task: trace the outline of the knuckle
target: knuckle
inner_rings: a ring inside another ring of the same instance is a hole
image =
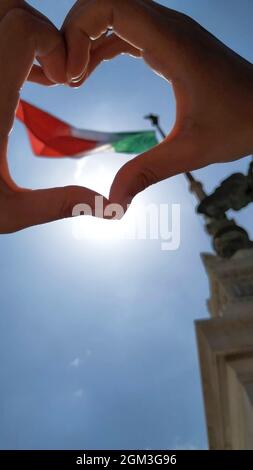
[[[27,24],[28,19],[30,16],[26,11],[21,8],[14,8],[6,15],[5,20],[9,22],[9,25],[14,27],[15,28],[22,28],[26,26]]]
[[[73,211],[74,207],[78,204],[79,200],[78,195],[80,196],[80,188],[77,186],[66,186],[63,190],[63,196],[60,207],[60,211],[59,215],[60,219],[64,218],[68,218],[73,216]]]
[[[143,161],[143,164],[136,164],[134,168],[128,167],[128,171],[124,174],[125,180],[125,185],[128,189],[128,193],[133,197],[140,192],[143,191],[158,181],[158,179],[154,169],[152,169],[150,165],[147,166]]]
[[[158,181],[157,177],[155,173],[152,168],[146,167],[145,167],[141,169],[142,170],[138,173],[137,178],[138,186],[140,191],[142,191],[154,184]]]
[[[118,0],[93,0],[93,2],[94,12],[96,9],[96,16],[106,17],[107,19],[108,25],[112,26],[113,24],[113,20],[115,8],[119,6],[118,4]]]
[[[114,0],[95,0],[96,6],[102,9],[107,8],[112,6],[115,2]]]
[[[31,35],[32,28],[33,24],[33,19],[32,15],[21,8],[14,8],[5,16],[4,21],[7,26],[8,26],[8,30],[14,35],[18,36],[20,38],[25,39]]]

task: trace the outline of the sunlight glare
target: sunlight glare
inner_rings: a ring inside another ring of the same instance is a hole
[[[135,209],[131,208],[131,210],[126,214],[122,220],[109,221],[87,216],[73,219],[73,235],[75,239],[86,239],[103,242],[118,241],[125,238],[130,239],[135,237],[131,235],[133,234],[135,229],[134,225],[135,221],[137,206]],[[102,163],[97,164],[96,162],[86,158],[84,158],[77,162],[75,178],[77,184],[83,186],[88,187],[107,197],[109,196],[110,187],[117,170],[113,169],[110,165]]]

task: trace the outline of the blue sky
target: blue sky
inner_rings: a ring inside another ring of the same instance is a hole
[[[95,240],[76,240],[73,236],[73,221],[62,221],[0,238],[1,256],[0,271],[1,281],[0,350],[1,354],[0,421],[0,449],[99,449],[206,448],[207,444],[193,320],[207,316],[208,282],[198,253],[211,250],[210,242],[203,229],[202,221],[194,213],[194,198],[189,194],[184,176],[178,176],[151,188],[135,199],[139,204],[158,203],[180,203],[182,212],[182,237],[180,249],[174,253],[161,251],[159,241]],[[150,112],[160,113],[163,127],[168,131],[173,123],[175,111],[173,97],[169,86],[139,61],[123,57],[103,65],[81,90],[71,90],[63,87],[44,89],[32,84],[25,85],[22,97],[80,127],[109,131],[150,128],[143,116]],[[196,19],[231,47],[251,61],[253,57],[252,38],[253,4],[251,0],[172,0],[163,4],[185,12]],[[33,188],[46,187],[76,183],[77,162],[72,160],[50,161],[36,158],[32,155],[24,129],[17,122],[11,138],[9,160],[12,173],[18,183]],[[81,182],[102,191],[108,191],[113,175],[128,158],[121,155],[102,155],[87,159],[81,175]],[[236,163],[211,166],[195,173],[210,192],[222,178],[236,170],[245,171],[249,158]],[[59,25],[74,1],[41,1],[30,1]],[[249,208],[235,217],[253,233]],[[102,232],[105,222],[98,221],[96,228]],[[87,231],[91,222],[86,220]]]

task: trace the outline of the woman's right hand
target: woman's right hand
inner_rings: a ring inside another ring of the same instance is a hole
[[[75,86],[80,85],[103,60],[108,60],[122,53],[126,53],[143,58],[151,68],[173,85],[176,101],[176,121],[172,131],[161,144],[127,163],[118,173],[111,188],[110,200],[121,204],[126,208],[136,194],[153,184],[182,172],[190,171],[217,162],[227,162],[253,153],[253,66],[226,46],[192,19],[183,14],[160,5],[150,0],[78,0],[66,18],[63,28],[68,46],[68,74],[74,78],[78,77]],[[111,36],[104,36],[109,27],[114,32]],[[136,77],[137,87],[141,85],[141,77]]]

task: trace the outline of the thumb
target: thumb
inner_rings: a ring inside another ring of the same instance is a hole
[[[194,147],[187,139],[173,138],[169,136],[161,143],[152,149],[126,163],[118,172],[111,187],[109,199],[113,203],[120,204],[126,212],[128,206],[136,195],[152,185],[177,174],[192,170],[200,166],[194,154]]]
[[[27,78],[28,81],[38,84],[50,87],[52,86],[56,86],[58,84],[54,82],[47,78],[43,69],[43,68],[35,64],[34,63],[29,74]]]
[[[5,222],[1,231],[3,233],[9,233],[18,231],[29,227],[47,223],[57,220],[71,217],[74,215],[91,215],[103,218],[104,209],[109,202],[106,198],[89,189],[76,186],[70,186],[66,187],[37,190],[23,190],[19,192],[15,192],[5,203],[4,207],[6,215],[2,220]],[[79,209],[75,214],[74,208],[78,205]]]

